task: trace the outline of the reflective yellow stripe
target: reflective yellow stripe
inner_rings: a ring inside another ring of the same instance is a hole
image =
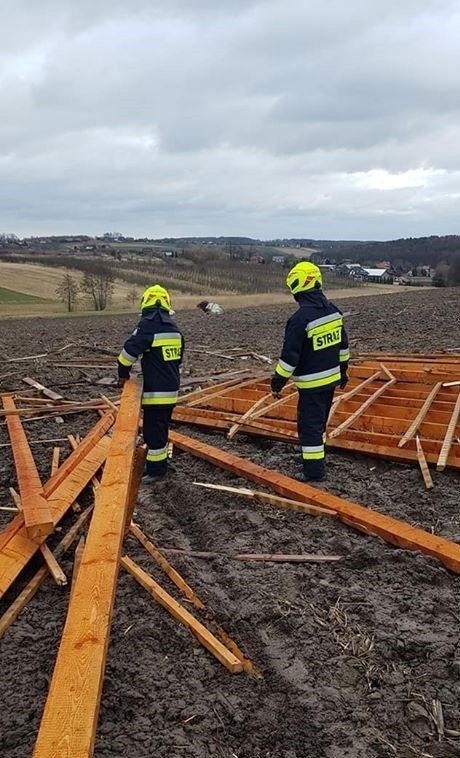
[[[118,355],[118,360],[122,365],[126,367],[130,367],[133,365],[133,361],[130,361],[128,360],[120,353],[119,357]]]
[[[319,460],[324,458],[325,454],[324,450],[320,452],[302,452],[302,458],[305,460]]]
[[[342,362],[348,361],[350,358],[350,353],[348,352],[340,351],[339,361]]]
[[[167,457],[167,448],[166,448],[160,453],[156,453],[158,454],[149,451],[147,454],[146,459],[149,461],[154,462],[158,462],[166,459]]]
[[[154,339],[152,342],[152,347],[169,346],[174,346],[181,345],[182,341],[181,337],[176,338],[178,339],[170,338]]]
[[[307,381],[294,381],[295,386],[300,389],[316,388],[319,387],[326,386],[332,383],[340,381],[341,377],[340,373],[339,373],[319,379]]]
[[[309,338],[314,335],[323,334],[321,333],[332,331],[338,328],[343,326],[343,322],[342,319],[337,319],[315,327],[307,331],[307,335]]]
[[[147,397],[142,399],[142,405],[165,405],[176,404],[177,400],[177,397],[161,397],[151,398]]]
[[[292,372],[287,371],[281,367],[279,362],[275,368],[275,372],[279,375],[284,378],[288,378],[291,376]]]

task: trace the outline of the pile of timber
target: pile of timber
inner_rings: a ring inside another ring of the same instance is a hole
[[[0,597],[11,591],[18,576],[38,552],[44,562],[0,618],[0,637],[4,635],[49,575],[63,588],[68,581],[58,561],[77,542],[67,616],[34,752],[35,758],[63,755],[87,757],[93,754],[112,615],[120,565],[232,673],[247,672],[256,679],[262,677],[254,664],[224,630],[204,602],[153,543],[132,520],[147,449],[137,444],[140,422],[141,383],[133,379],[126,383],[122,395],[106,396],[83,402],[70,401],[27,376],[24,381],[44,398],[18,393],[3,393],[0,420],[7,428],[17,473],[18,491],[11,492],[15,515],[0,533]],[[441,354],[430,356],[358,355],[350,368],[350,382],[346,390],[337,394],[328,424],[329,446],[400,460],[419,461],[426,486],[432,485],[428,463],[435,463],[439,469],[460,467],[460,356]],[[260,466],[235,455],[173,431],[169,440],[176,448],[265,487],[276,493],[195,482],[199,486],[217,489],[274,507],[289,508],[303,515],[329,517],[405,549],[421,551],[439,559],[450,570],[460,574],[460,546],[448,540]],[[224,430],[231,439],[239,432],[295,443],[296,389],[288,384],[280,400],[272,399],[265,372],[234,372],[182,396],[175,411],[174,420]],[[25,422],[75,413],[98,414],[101,418],[81,441],[69,435],[72,451],[66,460],[59,462],[59,448],[54,448],[50,478],[42,484],[24,426]],[[194,614],[175,599],[152,576],[121,551],[126,534],[133,535],[193,608]],[[227,556],[230,560],[279,562],[338,561],[342,556],[247,553]],[[52,552],[46,542],[67,513],[74,509],[73,523]],[[92,487],[93,503],[82,511],[77,501],[84,488]],[[187,552],[188,556],[204,559],[215,557],[213,553]],[[79,536],[87,526],[86,538]]]
[[[447,468],[460,469],[460,355],[441,353],[431,355],[362,354],[354,358],[349,369],[349,383],[345,391],[338,391],[329,418],[327,444],[331,447],[399,461],[419,462],[428,487],[430,476],[427,463],[435,464],[438,472]],[[246,380],[225,383],[190,394],[174,411],[174,421],[227,431],[230,439],[237,432],[289,442],[298,442],[296,422],[297,392],[291,383],[287,384],[279,401],[271,398],[268,379]]]

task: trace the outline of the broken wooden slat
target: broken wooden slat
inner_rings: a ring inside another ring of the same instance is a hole
[[[417,456],[419,464],[424,481],[426,489],[431,489],[433,486],[433,481],[427,463],[426,459],[420,439],[418,434],[416,440]]]
[[[64,399],[62,395],[48,388],[30,377],[25,377],[21,380],[29,385],[38,390],[47,397],[55,401],[63,400]]]
[[[69,608],[34,752],[34,758],[47,758],[60,755],[90,757],[93,753],[118,572],[120,551],[124,533],[129,482],[134,459],[139,424],[142,384],[130,378],[125,384],[109,450],[95,504],[94,511]]]
[[[408,441],[414,437],[430,408],[436,396],[441,388],[442,383],[438,382],[433,388],[429,394],[420,410],[404,435],[398,443],[398,447],[403,447]]]
[[[449,540],[427,532],[363,506],[330,494],[305,483],[300,482],[204,443],[196,439],[172,431],[169,436],[177,447],[243,477],[269,486],[282,495],[292,497],[336,510],[339,518],[345,517],[355,524],[356,529],[364,529],[370,533],[377,535],[389,542],[403,548],[421,551],[436,557],[450,569],[460,574],[460,545]]]
[[[15,417],[7,417],[7,425],[12,447],[21,499],[23,516],[28,536],[32,539],[40,541],[52,532],[54,528],[51,512],[45,499],[41,482],[26,436],[19,418]],[[4,410],[14,410],[16,406],[12,397],[4,397],[3,402]]]
[[[238,488],[210,483],[202,483],[194,481],[193,484],[202,487],[226,492],[262,502],[268,504],[302,512],[310,515],[332,517],[337,515],[335,511],[298,501],[293,500],[268,493],[244,488]]]
[[[144,534],[137,525],[131,524],[131,532],[140,542],[187,599],[199,610],[205,610],[208,620],[213,627],[217,636],[241,663],[244,669],[256,679],[261,679],[262,676],[250,659],[246,657],[244,653],[234,641],[206,608],[205,604],[197,594],[188,584],[183,578],[165,558],[162,554]]]
[[[51,469],[50,473],[51,477],[55,474],[59,466],[60,451],[60,447],[54,447],[52,456]]]
[[[338,555],[308,554],[274,554],[248,553],[246,554],[240,554],[233,556],[233,560],[246,561],[273,562],[287,562],[294,563],[317,562],[332,562],[342,560],[342,556]]]
[[[387,391],[397,380],[393,377],[375,392],[345,421],[339,426],[334,429],[329,435],[329,439],[335,438],[344,430],[351,426],[356,419],[359,418],[372,403]]]
[[[109,437],[104,437],[98,441],[95,446],[48,498],[48,502],[55,524],[59,522],[83,489],[105,460],[110,443]],[[39,548],[38,544],[27,536],[21,513],[11,523],[18,529],[8,531],[8,539],[0,550],[0,599]]]
[[[0,639],[17,618],[23,609],[36,593],[45,580],[49,572],[46,564],[40,568],[5,612],[0,619]],[[59,543],[54,551],[54,557],[58,560],[62,557],[72,544],[77,537],[80,530],[88,519],[92,510],[92,506],[89,506],[81,515]]]
[[[198,640],[204,646],[232,673],[240,673],[243,669],[241,661],[232,653],[200,622],[186,610],[151,577],[146,572],[127,556],[123,556],[120,561],[122,566],[151,594],[154,599],[174,616],[178,621],[191,630]],[[48,758],[44,754],[42,758]]]
[[[238,430],[246,421],[250,420],[252,416],[254,416],[258,409],[260,409],[262,405],[264,405],[270,397],[272,397],[271,393],[268,393],[257,400],[240,419],[238,422],[231,427],[226,437],[231,440],[235,435]]]
[[[144,535],[139,526],[133,523],[130,528],[130,531],[139,541],[167,575],[180,590],[184,595],[196,608],[201,609],[205,607],[203,603],[193,590],[181,576],[171,565],[149,539]]]
[[[460,418],[460,394],[459,392],[448,426],[445,438],[441,450],[437,464],[437,471],[443,471],[447,464],[447,460],[453,441],[456,427]]]
[[[55,582],[58,586],[65,586],[67,583],[67,579],[62,569],[56,559],[56,558],[47,545],[44,542],[40,547],[41,552],[46,563],[49,571],[53,578]]]
[[[328,420],[328,425],[330,425],[337,409],[340,404],[344,401],[350,399],[363,390],[367,385],[371,383],[375,380],[380,377],[380,369],[349,391],[337,396],[334,400],[331,409]]]

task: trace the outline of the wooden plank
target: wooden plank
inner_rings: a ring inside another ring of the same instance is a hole
[[[416,439],[417,457],[424,481],[426,489],[431,489],[433,486],[433,481],[427,463],[426,459],[420,439],[417,434]]]
[[[361,416],[373,402],[386,392],[388,388],[392,386],[397,381],[394,377],[377,390],[345,421],[333,430],[328,436],[329,439],[333,439],[342,433],[346,429],[353,424],[355,420]]]
[[[235,382],[227,382],[225,387],[212,387],[213,392],[203,391],[199,393],[189,402],[190,395],[187,396],[185,404],[190,408],[205,401],[207,403],[209,400],[219,396],[225,396],[228,390],[232,389],[236,384],[239,390],[240,389],[254,383],[254,376],[242,382],[239,379]],[[182,401],[182,398],[178,399]]]
[[[205,606],[204,604],[194,591],[147,537],[143,533],[138,525],[133,523],[130,528],[130,532],[135,536],[171,580],[180,590],[185,597],[198,609],[202,610]]]
[[[40,541],[54,530],[54,525],[50,509],[45,499],[41,482],[26,436],[19,417],[7,417],[7,426],[12,446],[22,506],[22,512],[27,533],[30,538]],[[3,405],[5,410],[15,410],[16,406],[12,397],[3,397]]]
[[[95,446],[50,496],[48,501],[55,524],[60,521],[75,500],[105,460],[111,440],[107,437],[103,437]],[[0,550],[0,598],[1,598],[38,549],[39,545],[28,537],[20,514],[13,521],[19,520],[19,528]]]
[[[245,554],[238,554],[233,556],[233,560],[246,561],[273,562],[292,563],[319,562],[333,562],[342,560],[342,556],[338,555],[308,554],[274,554],[249,553]]]
[[[239,420],[239,421],[232,426],[227,434],[227,438],[231,440],[235,435],[240,427],[247,421],[252,418],[255,414],[261,407],[263,405],[272,397],[271,393],[268,393],[257,400],[246,412]]]
[[[52,456],[51,469],[50,473],[51,477],[54,475],[59,467],[60,449],[59,447],[54,447]]]
[[[17,618],[23,609],[37,592],[49,574],[47,565],[46,564],[40,568],[5,612],[0,619],[0,637],[1,639],[7,630]],[[89,506],[79,517],[75,523],[69,530],[54,550],[54,556],[58,561],[71,546],[77,537],[80,530],[91,515],[92,506]]]
[[[50,479],[44,484],[43,489],[44,496],[48,500],[50,496],[65,480],[79,464],[82,461],[86,458],[93,448],[111,427],[114,420],[112,413],[105,413],[100,420],[86,436],[78,447],[64,462]],[[21,513],[7,525],[0,533],[0,552],[19,531],[22,527],[24,523],[24,519]]]
[[[108,454],[95,504],[93,515],[70,603],[61,641],[34,752],[34,758],[51,758],[65,755],[74,758],[83,758],[93,753],[119,565],[119,559],[125,526],[127,500],[138,432],[142,387],[141,383],[130,378],[125,384]]]
[[[441,450],[437,464],[437,470],[442,471],[446,468],[448,456],[452,445],[455,433],[455,430],[460,418],[460,393],[459,393],[449,422],[445,438]]]
[[[151,577],[133,561],[127,556],[122,556],[121,564],[136,580],[161,605],[179,622],[191,630],[200,643],[205,647],[232,673],[240,673],[243,669],[241,661],[232,653],[200,622],[186,610]],[[48,758],[44,753],[43,758]]]
[[[32,378],[27,376],[22,379],[23,382],[34,388],[38,390],[47,397],[55,401],[63,400],[64,399],[62,395],[48,388]]]
[[[81,563],[82,556],[84,551],[85,541],[85,536],[82,534],[75,550],[74,559],[71,588],[71,597],[74,592],[76,581]]]
[[[358,394],[366,387],[375,380],[380,377],[380,369],[363,381],[357,385],[352,389],[337,396],[333,401],[327,424],[330,425],[339,405],[345,400],[349,400],[357,394]]]
[[[49,571],[53,578],[55,582],[58,586],[65,586],[67,583],[67,579],[65,575],[56,558],[47,545],[45,543],[40,546],[41,552],[46,563]]]
[[[146,455],[147,455],[148,446],[144,444],[139,446],[136,448],[128,496],[126,514],[125,533],[124,531],[125,536],[129,531],[133,516],[137,501],[138,493],[139,488],[144,469]]]
[[[212,626],[217,636],[241,663],[244,669],[255,678],[259,679],[263,678],[252,662],[244,653],[206,608],[205,604],[197,594],[167,560],[151,541],[146,537],[137,525],[131,524],[131,532],[141,543],[166,574],[186,598],[199,610],[206,610],[207,619]]]
[[[244,488],[238,488],[210,483],[204,483],[193,481],[194,485],[210,489],[222,491],[251,499],[277,507],[281,507],[302,512],[310,515],[319,516],[333,517],[337,515],[334,510],[322,508],[317,506],[267,493]]]
[[[402,447],[411,439],[415,436],[419,428],[430,408],[436,396],[441,388],[442,383],[438,382],[433,388],[426,399],[422,407],[409,427],[404,435],[398,443],[398,447]]]
[[[460,545],[449,540],[427,532],[363,506],[330,494],[305,483],[300,482],[204,443],[196,439],[171,431],[170,438],[177,447],[247,479],[267,485],[282,495],[336,510],[339,518],[345,517],[359,529],[363,528],[370,533],[377,535],[389,542],[403,548],[418,550],[437,557],[446,567],[455,572],[460,573]]]

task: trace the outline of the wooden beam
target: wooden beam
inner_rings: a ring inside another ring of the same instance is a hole
[[[207,619],[212,626],[216,635],[241,663],[244,669],[255,678],[259,679],[263,678],[250,659],[245,654],[206,608],[205,604],[197,594],[188,584],[183,578],[165,558],[155,545],[150,541],[137,525],[131,524],[131,532],[145,548],[180,591],[198,610],[206,611]]]
[[[269,393],[264,395],[255,402],[246,412],[239,420],[239,421],[232,426],[227,434],[227,438],[231,440],[235,435],[240,427],[247,421],[252,418],[261,407],[263,405],[273,396]]]
[[[53,578],[55,582],[58,586],[65,586],[67,583],[67,579],[65,575],[56,558],[47,545],[44,542],[40,547],[41,552],[46,563],[49,571]]]
[[[417,457],[421,471],[424,481],[426,489],[430,489],[434,486],[430,471],[429,470],[426,459],[420,439],[417,434],[416,439]]]
[[[127,556],[122,556],[121,564],[151,596],[171,614],[179,622],[191,630],[200,643],[204,646],[232,673],[240,673],[243,669],[241,661],[228,650],[210,631],[169,594],[146,572]],[[42,758],[49,758],[45,754]]]
[[[310,515],[319,516],[333,517],[337,515],[335,511],[327,508],[322,508],[317,506],[267,493],[244,488],[237,488],[228,486],[209,483],[204,483],[193,481],[194,485],[210,489],[222,491],[258,501],[267,504],[277,507],[281,507],[305,513]]]
[[[345,421],[333,430],[328,436],[329,440],[338,436],[343,431],[353,424],[355,420],[361,416],[373,402],[386,392],[397,380],[393,377],[375,392]]]
[[[66,755],[74,758],[93,755],[93,751],[119,566],[119,559],[125,526],[127,500],[138,432],[142,388],[142,384],[130,378],[125,384],[109,450],[82,558],[71,599],[53,674],[34,752],[34,758]]]
[[[254,383],[255,379],[251,377],[242,382],[239,379],[234,382],[226,382],[226,387],[221,386],[211,388],[213,392],[204,391],[200,392],[193,398],[191,402],[185,402],[185,405],[189,408],[201,403],[206,403],[215,397],[225,396],[227,392],[237,385],[238,390]],[[190,395],[185,398],[189,401]],[[182,398],[178,399],[182,401]]]
[[[37,592],[49,574],[48,567],[46,564],[40,568],[5,612],[0,619],[0,637],[1,639],[7,630],[17,618],[23,609]],[[54,551],[54,556],[58,561],[71,546],[77,537],[80,530],[91,515],[92,505],[85,510],[59,543]]]
[[[148,446],[144,444],[136,448],[127,503],[125,530],[124,532],[125,536],[129,531],[137,501],[138,493],[140,484],[144,470],[145,460],[147,454]]]
[[[430,408],[435,398],[442,386],[442,382],[438,382],[433,388],[426,399],[422,407],[409,427],[404,435],[398,443],[398,447],[402,447],[411,439],[415,436],[419,428]]]
[[[49,497],[48,501],[55,524],[60,521],[75,500],[105,460],[111,440],[107,436],[98,441],[93,449],[88,454]],[[0,598],[2,597],[39,548],[39,545],[28,537],[20,513],[11,523],[19,524],[18,529],[9,534],[9,538],[0,550]]]
[[[130,532],[136,537],[150,555],[158,564],[166,574],[180,590],[185,597],[198,609],[202,610],[205,606],[204,604],[194,591],[147,537],[143,533],[138,525],[133,523],[130,528]]]
[[[51,469],[50,473],[51,477],[54,475],[59,467],[60,449],[59,447],[54,447],[52,456]]]
[[[459,393],[449,422],[445,438],[441,450],[437,464],[437,470],[442,471],[446,468],[448,456],[452,445],[455,433],[455,430],[460,418],[460,393]]]
[[[72,577],[71,590],[71,597],[74,592],[77,577],[80,566],[86,540],[84,535],[82,535],[79,541],[75,550],[74,557],[74,561]]]
[[[51,512],[44,496],[41,481],[26,436],[19,418],[12,416],[7,418],[7,425],[13,452],[22,506],[22,511],[27,534],[30,538],[39,542],[53,531],[54,527]],[[16,406],[12,397],[3,397],[3,406],[5,410],[15,410]]]
[[[345,517],[357,528],[376,535],[399,547],[421,551],[434,556],[443,562],[446,567],[455,572],[460,573],[460,545],[449,540],[427,532],[363,506],[330,494],[305,483],[301,483],[282,474],[268,469],[204,443],[194,438],[171,432],[170,437],[177,447],[247,479],[267,485],[282,495],[336,510],[339,518]]]

